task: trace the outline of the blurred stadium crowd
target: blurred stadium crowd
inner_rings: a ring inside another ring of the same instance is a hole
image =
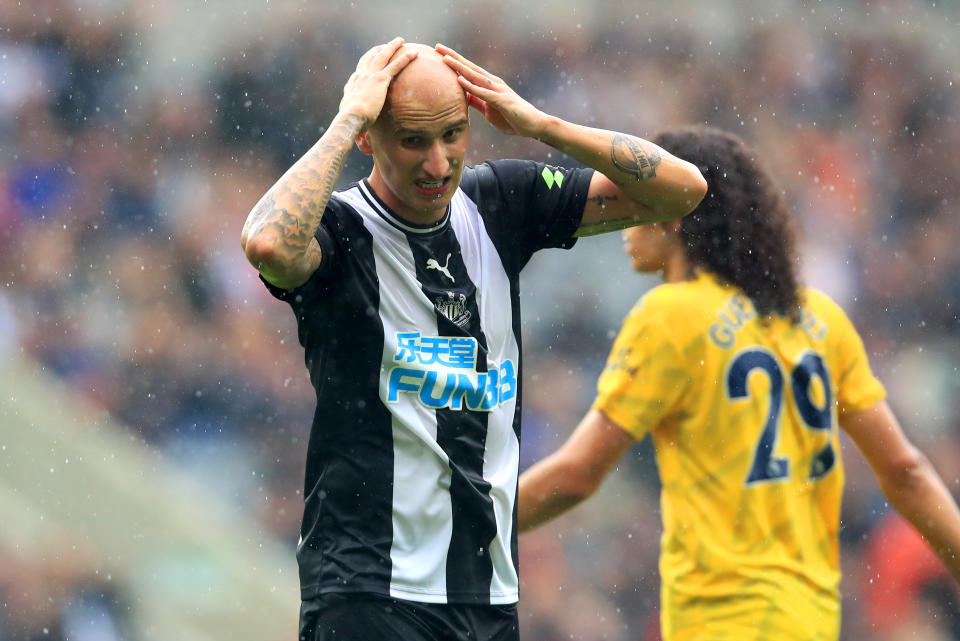
[[[191,83],[150,83],[151,60],[139,43],[143,25],[133,11],[109,20],[91,19],[82,2],[46,0],[0,11],[0,356],[24,351],[124,422],[139,439],[205,478],[293,547],[299,526],[304,449],[314,401],[289,310],[270,298],[239,250],[239,232],[248,210],[288,165],[315,141],[338,106],[341,88],[369,41],[356,13],[315,4],[309,28],[233,44]],[[575,17],[520,37],[510,25],[510,2],[487,3],[471,15],[449,16],[442,40],[495,71],[541,108],[574,121],[650,136],[661,126],[703,122],[733,130],[755,145],[787,194],[801,232],[805,281],[828,291],[849,311],[911,437],[926,451],[954,490],[960,489],[960,410],[957,369],[960,359],[960,153],[960,45],[930,36],[929,26],[960,25],[960,10],[917,1],[818,4],[818,12],[796,7],[776,16],[715,24],[619,11],[600,3],[589,20]],[[521,541],[523,638],[531,641],[656,639],[658,511],[656,477],[649,446],[643,445],[590,506]],[[615,281],[616,295],[607,297],[597,265],[621,262],[614,241],[581,240],[559,296],[527,300],[523,464],[559,445],[588,406],[612,337],[628,307],[655,281],[633,276]],[[844,639],[960,639],[957,591],[916,536],[889,512],[867,468],[849,450],[843,540]],[[84,568],[29,565],[14,552],[0,548],[0,639],[127,639],[127,606],[103,587],[92,560]],[[474,117],[471,162],[491,157],[547,157],[547,148],[530,141],[503,138]],[[556,276],[535,260],[524,289],[557,292]],[[367,159],[354,156],[344,183],[367,173]],[[110,624],[77,627],[83,616]],[[928,25],[901,19],[920,14]]]

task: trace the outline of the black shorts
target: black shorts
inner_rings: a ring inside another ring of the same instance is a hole
[[[517,609],[515,604],[499,605],[429,604],[363,594],[326,594],[301,603],[298,640],[304,641],[519,641]]]

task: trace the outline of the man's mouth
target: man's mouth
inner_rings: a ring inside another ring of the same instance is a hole
[[[445,191],[450,181],[449,177],[438,180],[416,180],[415,185],[418,191],[422,194],[429,197],[432,196],[434,197],[439,196]]]

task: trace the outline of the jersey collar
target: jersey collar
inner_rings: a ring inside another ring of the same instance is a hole
[[[368,179],[364,177],[359,184],[360,192],[371,207],[383,218],[393,226],[405,232],[419,234],[425,234],[437,231],[443,228],[449,220],[451,207],[448,203],[443,216],[436,222],[425,224],[417,224],[402,218],[394,212],[382,201],[369,184]]]

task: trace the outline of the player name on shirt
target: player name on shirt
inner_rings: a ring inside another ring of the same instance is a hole
[[[714,344],[724,349],[730,349],[736,342],[736,332],[743,328],[746,322],[756,317],[756,312],[750,300],[744,294],[738,293],[731,296],[715,314],[719,321],[712,323],[708,329],[708,335]],[[808,308],[801,308],[800,327],[816,340],[822,340],[828,328]]]

